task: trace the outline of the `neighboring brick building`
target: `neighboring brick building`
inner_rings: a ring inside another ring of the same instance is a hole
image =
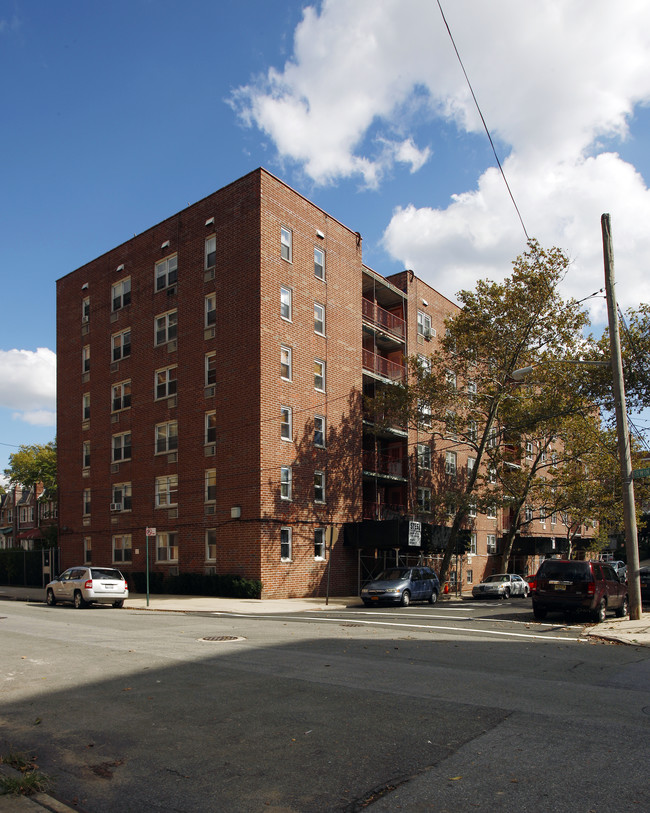
[[[264,597],[355,593],[365,572],[388,557],[418,555],[418,547],[408,547],[408,519],[426,519],[434,481],[427,473],[432,455],[446,454],[440,442],[433,452],[430,436],[398,428],[375,433],[361,397],[406,375],[405,357],[424,352],[455,306],[408,271],[386,279],[363,265],[361,238],[263,169],[259,168],[57,281],[59,514],[62,567],[81,562],[114,563],[127,571],[145,571],[145,528],[156,528],[149,556],[153,571],[229,573],[262,580]],[[496,541],[496,519],[479,516],[475,520],[474,582],[489,565],[488,549]],[[466,455],[457,450],[454,465],[466,466]]]

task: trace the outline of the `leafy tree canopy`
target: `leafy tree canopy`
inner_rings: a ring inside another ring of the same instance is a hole
[[[22,445],[17,452],[11,454],[9,458],[9,467],[3,471],[10,484],[20,484],[24,486],[31,487],[40,482],[51,492],[56,490],[57,480],[57,458],[56,439],[46,444]]]

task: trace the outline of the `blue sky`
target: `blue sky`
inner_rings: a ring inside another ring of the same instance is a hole
[[[483,277],[502,278],[525,245],[523,230],[504,187],[436,3],[426,0],[324,0],[318,3],[266,0],[0,0],[0,177],[3,313],[0,322],[0,472],[18,445],[47,442],[55,436],[55,279],[255,168],[264,166],[363,236],[365,262],[383,275],[408,267],[447,296]],[[650,9],[644,0],[614,5],[604,0],[442,0],[442,5],[530,235],[566,250],[573,260],[564,293],[582,299],[603,286],[600,214],[612,214],[619,305],[626,308],[650,301],[650,211],[648,139],[650,123]],[[605,324],[604,299],[588,301],[596,333]]]

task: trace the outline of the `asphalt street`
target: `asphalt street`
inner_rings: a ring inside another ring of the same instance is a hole
[[[3,665],[0,722],[2,749],[33,751],[42,770],[56,778],[52,795],[84,813],[147,811],[413,811],[518,810],[531,811],[638,811],[650,809],[647,768],[650,751],[650,649],[588,640],[583,624],[533,623],[523,600],[377,609],[335,608],[324,613],[147,612],[97,607],[81,611],[35,603],[0,603]]]

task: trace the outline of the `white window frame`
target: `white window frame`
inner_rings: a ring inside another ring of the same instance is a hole
[[[477,555],[477,532],[474,531],[470,533],[470,548],[469,553],[473,555]]]
[[[292,322],[292,302],[293,292],[291,288],[286,286],[281,286],[280,291],[280,314],[282,319],[289,322]]]
[[[325,280],[325,251],[322,249],[315,246],[314,249],[314,277],[323,281]]]
[[[205,308],[204,319],[205,317],[204,326],[206,328],[213,327],[216,323],[216,293],[212,293],[205,296]]]
[[[155,425],[155,454],[167,454],[178,450],[178,424],[177,420],[163,422]]]
[[[83,489],[82,497],[83,513],[84,516],[89,516],[91,513],[91,502],[92,496],[90,487],[86,489]]]
[[[131,354],[131,328],[127,328],[117,333],[111,335],[111,361],[114,362],[128,358]]]
[[[129,305],[131,301],[131,280],[130,276],[122,279],[113,284],[111,288],[111,309],[113,313]]]
[[[84,393],[82,399],[82,420],[86,421],[90,419],[90,412],[91,398],[90,393]]]
[[[292,528],[290,527],[284,526],[280,528],[280,558],[282,562],[292,562]]]
[[[205,529],[205,553],[206,561],[211,562],[216,561],[217,535],[216,528]]]
[[[122,461],[131,460],[132,450],[131,442],[132,444],[131,431],[126,432],[117,433],[112,436],[112,454],[111,459],[113,463],[124,462]]]
[[[468,518],[477,518],[477,504],[475,499],[470,501],[468,508]]]
[[[452,451],[445,451],[445,473],[450,476],[455,477],[457,473],[457,453]]]
[[[317,302],[314,302],[314,331],[317,335],[326,336],[326,324],[325,319],[326,315],[325,310],[325,306]]]
[[[496,521],[497,515],[497,508],[496,504],[492,503],[486,506],[486,517],[489,519],[495,519]]]
[[[326,527],[316,527],[314,530],[314,559],[317,561],[326,561]]]
[[[90,345],[85,345],[82,349],[82,373],[90,373]]]
[[[82,444],[82,462],[83,468],[90,468],[90,440],[85,440]]]
[[[487,554],[497,554],[497,547],[496,534],[487,534],[486,541],[486,550]]]
[[[425,513],[431,513],[431,488],[419,487],[417,490],[417,503],[418,511]]]
[[[177,338],[177,325],[178,315],[177,308],[163,313],[156,315],[154,319],[154,342],[156,347],[169,343]]]
[[[533,441],[526,441],[525,445],[526,457],[527,460],[534,460],[534,446]]]
[[[88,563],[88,564],[92,562],[92,539],[90,536],[86,536],[83,538],[84,550],[84,563]]]
[[[156,561],[167,563],[178,561],[178,536],[177,532],[166,531],[156,533]]]
[[[205,386],[212,386],[216,385],[216,359],[217,361],[216,351],[212,351],[205,354]]]
[[[90,310],[90,296],[82,298],[82,322],[89,322]]]
[[[177,390],[177,379],[176,375],[177,369],[177,365],[170,365],[170,366],[156,370],[154,376],[154,388],[155,400],[159,400],[170,397],[176,394]]]
[[[468,456],[467,461],[467,470],[468,476],[472,473],[476,465],[476,458],[474,457]]]
[[[470,443],[476,444],[478,440],[478,424],[476,420],[469,420],[467,427],[467,438]]]
[[[281,430],[280,435],[282,440],[293,442],[292,415],[292,407],[281,406],[280,411],[281,415],[280,420],[280,428]]]
[[[326,475],[324,471],[315,470],[314,475],[314,502],[321,504],[326,504]]]
[[[326,361],[319,359],[314,359],[314,390],[321,392],[326,392]]]
[[[130,563],[132,560],[132,538],[131,534],[117,534],[112,536],[112,563]]]
[[[155,477],[155,508],[166,508],[173,507],[178,505],[178,474],[171,474]]]
[[[280,234],[280,242],[281,250],[280,255],[282,259],[290,263],[292,262],[292,230],[281,225]]]
[[[216,234],[208,236],[205,240],[204,259],[204,270],[208,270],[216,267]]]
[[[292,501],[292,470],[290,466],[281,466],[280,473],[280,498],[283,500]]]
[[[321,415],[314,415],[314,445],[319,448],[326,448],[326,417]]]
[[[129,481],[124,483],[116,483],[111,486],[112,500],[112,504],[121,506],[120,511],[124,512],[132,510],[132,485]]]
[[[430,445],[425,443],[417,443],[417,460],[419,468],[425,470],[431,470],[432,466],[432,457]]]
[[[431,316],[420,310],[417,310],[417,334],[426,338],[431,338],[433,334]]]
[[[210,410],[205,413],[204,432],[204,445],[211,445],[216,443],[217,429],[216,410]]]
[[[205,470],[204,491],[204,501],[207,503],[214,503],[216,500],[216,468]]]
[[[176,253],[166,257],[155,263],[155,291],[161,291],[173,286],[177,282],[178,270],[178,258]]]
[[[286,345],[281,345],[281,358],[280,371],[282,380],[288,381],[292,381],[292,348]],[[286,375],[285,372],[285,367],[286,369]]]
[[[123,381],[112,384],[111,389],[111,412],[117,412],[131,407],[131,378]]]

